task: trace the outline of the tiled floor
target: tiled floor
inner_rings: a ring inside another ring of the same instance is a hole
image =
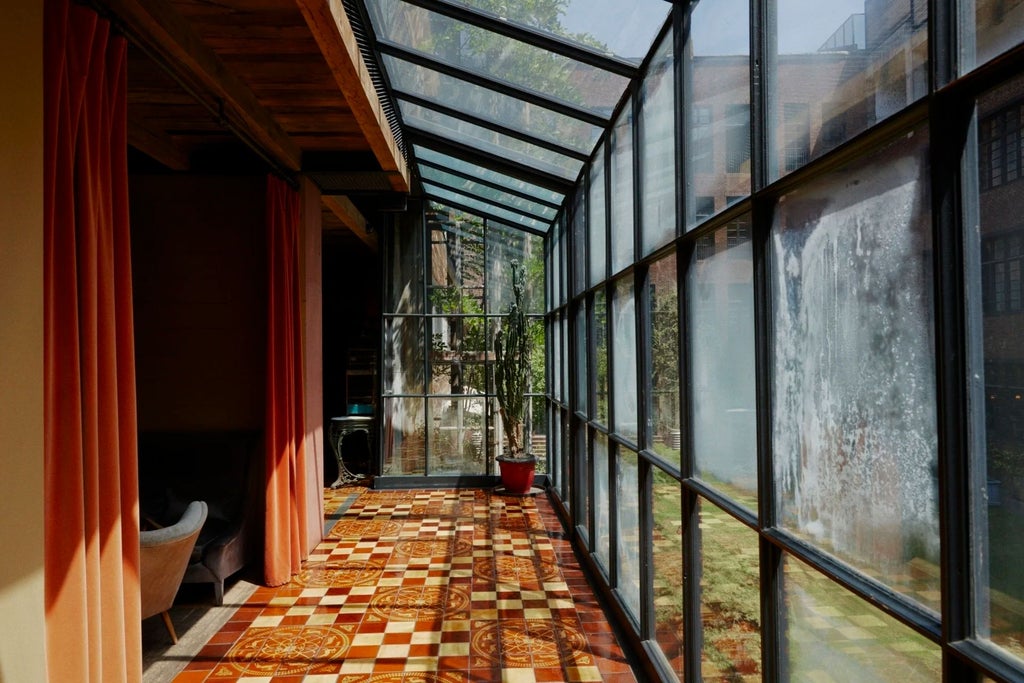
[[[332,528],[293,582],[275,589],[260,587],[173,681],[177,682],[318,683],[412,683],[594,681],[636,681],[545,497],[513,497],[482,490],[372,491],[360,488],[329,490],[325,516]]]

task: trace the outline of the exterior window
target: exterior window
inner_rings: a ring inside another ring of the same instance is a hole
[[[714,197],[708,196],[700,196],[695,198],[695,217],[698,223],[702,222],[714,215]]]
[[[810,118],[809,105],[805,103],[786,103],[783,108],[783,112],[785,129],[784,134],[785,143],[784,172],[791,172],[806,164],[809,159],[810,151]]]
[[[1022,126],[1024,126],[1024,104],[1015,104],[982,120],[980,127],[979,164],[980,190],[988,190],[1019,179],[1021,175],[1021,164],[1024,159],[1024,144],[1022,144]]]
[[[1010,235],[1003,235],[986,238],[982,244],[982,272],[984,308],[986,315],[1021,312],[1022,288],[1021,271],[1024,264],[1024,253],[1022,253],[1022,233],[1018,232]]]
[[[694,148],[691,157],[692,171],[696,173],[713,173],[713,157],[712,114],[711,105],[695,105],[693,109],[693,123],[691,144]]]
[[[749,104],[733,104],[728,106],[725,126],[726,140],[726,171],[730,173],[745,172],[749,170],[750,154]]]

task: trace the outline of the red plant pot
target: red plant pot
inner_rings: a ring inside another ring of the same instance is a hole
[[[511,459],[498,457],[501,480],[507,493],[520,495],[528,493],[531,489],[534,480],[536,464],[536,458],[522,459]]]

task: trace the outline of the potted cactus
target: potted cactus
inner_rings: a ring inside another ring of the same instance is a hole
[[[524,423],[527,407],[527,392],[530,382],[530,341],[524,303],[525,271],[517,260],[511,260],[511,274],[513,297],[503,321],[495,336],[495,388],[503,427],[508,447],[507,451],[498,457],[502,483],[507,493],[524,494],[530,491],[534,478],[536,457],[530,453],[529,439],[524,438]]]

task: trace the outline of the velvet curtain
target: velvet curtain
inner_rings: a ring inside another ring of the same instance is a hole
[[[109,24],[92,11],[67,0],[46,0],[44,34],[45,201],[44,328],[45,589],[48,680],[104,683],[141,680],[141,648],[138,564],[139,542],[135,389],[127,169],[126,40],[113,35]]]
[[[299,249],[300,205],[299,193],[282,180],[270,176],[267,185],[268,303],[268,345],[266,437],[266,531],[264,561],[265,582],[272,587],[286,583],[299,570],[307,552],[305,463],[304,446],[305,424],[302,370],[300,293],[301,275]]]

